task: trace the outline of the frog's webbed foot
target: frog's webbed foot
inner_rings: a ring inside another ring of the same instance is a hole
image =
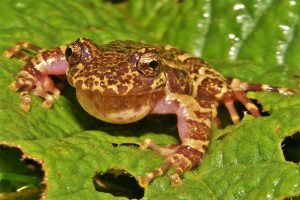
[[[225,94],[223,99],[222,97],[221,100],[224,104],[229,112],[232,120],[234,124],[238,123],[240,120],[233,102],[236,100],[239,101],[250,113],[252,115],[256,118],[261,116],[258,107],[246,96],[246,92],[250,90],[255,91],[263,91],[274,92],[279,93],[285,95],[291,95],[297,92],[293,89],[289,89],[284,87],[278,87],[265,84],[254,84],[245,82],[241,82],[241,81],[237,79],[233,79],[227,78],[228,82],[232,91],[227,92],[231,94]]]
[[[256,118],[261,116],[258,107],[246,96],[245,91],[232,91],[233,95],[231,98],[227,98],[222,100],[227,109],[228,110],[231,117],[232,122],[235,124],[237,124],[240,120],[240,118],[235,107],[234,102],[236,100],[237,100],[242,103],[251,114],[253,116]]]
[[[16,77],[16,80],[11,83],[9,87],[13,90],[16,91],[20,91],[21,102],[20,106],[23,110],[28,111],[30,110],[31,105],[31,101],[30,92],[34,95],[42,97],[44,99],[43,104],[42,104],[44,108],[51,108],[54,100],[59,98],[60,92],[60,90],[56,88],[54,83],[52,79],[48,76],[35,71],[33,68],[27,67],[19,72]]]
[[[234,90],[227,93],[230,93],[230,95],[226,95],[224,96],[229,96],[231,97],[223,98],[220,101],[224,103],[225,106],[229,112],[231,119],[234,124],[237,124],[239,121],[240,123],[240,118],[236,109],[234,103],[236,100],[240,102],[250,113],[250,114],[256,118],[261,116],[258,108],[246,95],[245,91],[239,89],[239,90],[232,89]]]
[[[182,181],[180,177],[184,172],[189,170],[198,164],[201,160],[203,153],[200,152],[186,145],[179,145],[173,149],[161,147],[153,142],[149,139],[146,139],[141,145],[142,150],[143,149],[149,148],[158,153],[165,158],[164,162],[159,166],[161,167],[156,168],[150,172],[146,173],[143,177],[140,178],[139,182],[141,186],[146,187],[155,177],[162,176],[165,172],[171,168],[174,168],[174,171],[170,177],[172,185],[179,185]]]
[[[48,63],[43,57],[41,53],[45,50],[37,46],[25,42],[21,42],[5,51],[3,55],[8,58],[12,58],[14,57],[25,62],[26,62],[22,70],[18,72],[16,76],[16,80],[11,83],[9,87],[13,90],[20,92],[21,102],[20,106],[24,111],[29,111],[31,106],[31,99],[30,92],[34,95],[42,97],[44,99],[43,106],[44,108],[48,108],[52,107],[54,99],[58,99],[60,94],[60,90],[56,88],[55,84],[48,74],[50,72],[42,73],[37,69],[42,68],[47,71]],[[33,58],[25,54],[22,50],[30,50],[39,54]]]

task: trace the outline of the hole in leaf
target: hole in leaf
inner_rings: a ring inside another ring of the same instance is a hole
[[[262,116],[270,116],[270,113],[268,111],[264,110],[262,105],[258,102],[259,101],[255,99],[251,99],[251,100],[258,108],[261,115]]]
[[[44,171],[42,169],[42,165],[36,161],[28,158],[23,159],[24,154],[22,152],[19,148],[11,147],[3,145],[0,145],[0,156],[2,163],[1,168],[0,191],[1,194],[4,199],[26,198],[35,199],[40,199],[43,188],[44,190],[44,185],[41,183],[43,179],[44,175]]]
[[[121,169],[109,169],[107,172],[101,173],[96,174],[93,178],[93,182],[96,190],[100,192],[110,193],[115,196],[119,197],[120,196],[126,197],[130,199],[141,199],[144,195],[144,188],[140,187],[136,178],[126,171],[127,170]]]
[[[281,144],[281,146],[285,160],[290,161],[295,163],[299,163],[300,161],[300,133],[298,132],[293,135],[289,136],[286,137]]]

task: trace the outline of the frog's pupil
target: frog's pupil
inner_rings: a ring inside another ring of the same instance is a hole
[[[149,66],[155,70],[158,66],[159,65],[157,61],[154,60],[150,62],[149,65]]]
[[[73,53],[71,48],[67,48],[65,52],[66,57],[68,57],[72,56],[72,52]]]

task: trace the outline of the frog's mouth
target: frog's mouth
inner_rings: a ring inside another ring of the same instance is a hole
[[[97,118],[103,121],[111,123],[123,124],[130,123],[137,121],[143,118],[151,112],[155,104],[156,94],[152,92],[147,92],[142,94],[134,95],[111,96],[103,95],[97,91],[92,91],[77,89],[77,96],[78,100],[81,105],[88,113]]]

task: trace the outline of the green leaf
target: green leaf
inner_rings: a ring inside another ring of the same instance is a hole
[[[102,43],[117,39],[122,40],[128,39],[175,45],[195,55],[200,55],[212,63],[225,75],[256,83],[266,83],[295,88],[298,87],[300,48],[300,5],[297,1],[273,0],[259,1],[234,0],[224,1],[195,0],[187,1],[160,0],[146,1],[128,1],[122,2],[91,0],[63,1],[46,0],[42,2],[37,0],[3,0],[0,5],[0,52],[20,41],[26,41],[48,49],[72,41],[81,36],[87,37],[98,43]],[[22,151],[22,157],[37,160],[45,174],[43,180],[46,188],[43,194],[48,199],[116,199],[110,193],[96,192],[93,183],[93,177],[110,169],[124,169],[137,178],[161,164],[163,159],[150,150],[142,151],[132,144],[138,144],[148,137],[162,145],[178,143],[176,123],[173,117],[154,116],[148,117],[140,122],[127,125],[113,125],[96,120],[83,111],[76,100],[74,89],[68,87],[64,89],[61,97],[50,110],[43,109],[39,98],[33,96],[33,106],[30,112],[23,112],[19,107],[19,94],[9,90],[8,86],[14,79],[15,74],[24,63],[13,59],[7,59],[0,56],[0,143],[3,147],[0,151],[0,174],[9,173],[23,175],[28,173],[27,165],[19,161],[21,154],[16,148]],[[249,96],[258,99],[265,109],[269,111],[270,116],[257,119],[247,116],[240,123],[221,130],[213,129],[211,145],[202,163],[199,167],[185,174],[183,184],[176,187],[170,186],[169,174],[155,179],[145,191],[144,199],[278,199],[300,195],[300,165],[285,161],[280,145],[284,138],[300,131],[300,94],[289,97],[263,92],[250,92]],[[20,185],[9,179],[9,187],[4,188],[0,178],[0,191],[11,192]]]

